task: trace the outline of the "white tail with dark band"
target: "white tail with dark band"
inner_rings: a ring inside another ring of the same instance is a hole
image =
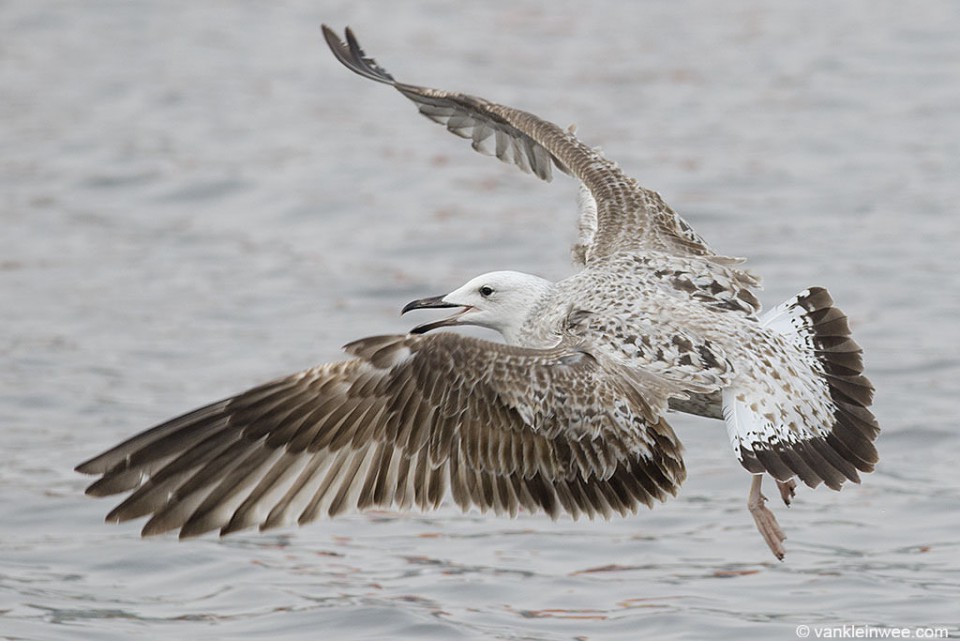
[[[755,474],[766,472],[782,482],[797,476],[811,488],[823,483],[838,490],[845,481],[859,482],[859,472],[871,472],[878,458],[873,442],[879,432],[878,423],[869,409],[873,396],[873,386],[863,374],[862,350],[852,338],[846,316],[836,306],[826,289],[810,288],[767,312],[761,319],[761,325],[783,336],[782,353],[758,366],[751,381],[732,386],[723,392],[724,416],[734,450],[744,467]]]

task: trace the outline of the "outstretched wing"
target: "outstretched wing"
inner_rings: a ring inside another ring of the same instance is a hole
[[[86,490],[95,497],[133,491],[106,519],[120,521],[151,515],[143,535],[179,529],[181,538],[219,529],[222,534],[257,525],[263,529],[294,522],[304,523],[353,508],[437,508],[449,489],[457,505],[515,515],[520,508],[557,516],[562,510],[575,517],[627,513],[673,494],[685,476],[680,444],[661,414],[667,404],[664,391],[579,348],[523,349],[446,333],[424,336],[387,336],[364,339],[346,346],[355,359],[323,365],[261,386],[159,425],[76,467],[79,472],[103,475]]]
[[[584,263],[621,252],[658,252],[683,255],[713,257],[715,253],[698,234],[665,203],[657,193],[642,187],[633,179],[624,175],[618,166],[581,142],[574,134],[527,112],[491,102],[479,97],[421,87],[398,82],[362,50],[351,30],[347,27],[345,43],[328,27],[323,25],[323,34],[334,55],[349,69],[366,78],[390,85],[418,105],[420,112],[459,136],[471,140],[474,149],[497,157],[545,180],[550,180],[553,166],[578,178],[586,188],[595,205],[596,231],[589,237],[589,244],[578,246],[577,251]]]

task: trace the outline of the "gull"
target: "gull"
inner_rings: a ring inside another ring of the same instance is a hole
[[[130,493],[106,518],[118,522],[147,516],[143,536],[175,531],[185,538],[216,530],[222,535],[255,526],[265,529],[370,509],[437,509],[449,495],[459,508],[513,516],[522,511],[590,518],[629,514],[675,495],[686,474],[680,441],[666,419],[669,410],[723,420],[735,458],[752,477],[747,506],[761,535],[777,559],[784,559],[784,534],[760,489],[764,474],[774,478],[784,503],[790,505],[798,479],[813,489],[822,483],[835,490],[875,468],[878,423],[870,411],[874,388],[863,374],[862,350],[852,338],[848,322],[825,288],[810,287],[763,314],[756,293],[760,282],[735,259],[716,253],[657,193],[643,187],[574,134],[532,114],[474,96],[400,83],[364,52],[349,27],[343,40],[324,24],[323,36],[336,58],[359,76],[393,87],[417,105],[421,113],[484,152],[549,182],[554,168],[580,181],[580,237],[572,253],[581,270],[558,283],[510,270],[480,275],[447,294],[412,301],[401,311],[457,307],[453,315],[415,326],[409,334],[368,337],[346,345],[347,360],[320,365],[226,398],[142,432],[76,467],[77,471],[101,476],[86,491],[94,496]],[[434,329],[469,325],[498,331],[504,343]]]

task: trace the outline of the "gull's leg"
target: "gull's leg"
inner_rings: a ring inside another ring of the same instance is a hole
[[[758,529],[772,552],[779,560],[783,560],[785,553],[782,543],[786,538],[774,515],[764,504],[766,499],[761,492],[762,475],[758,474],[753,476],[751,488],[749,493],[747,505]]]
[[[797,484],[795,479],[791,478],[784,482],[777,480],[778,487],[782,499],[785,505],[789,507],[795,494]]]

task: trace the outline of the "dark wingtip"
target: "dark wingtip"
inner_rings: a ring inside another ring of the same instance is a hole
[[[322,23],[321,28],[324,38],[335,57],[345,66],[352,71],[366,78],[379,82],[392,85],[396,83],[391,74],[378,65],[374,59],[367,56],[361,47],[353,31],[348,26],[345,30],[345,41],[338,36],[334,30]]]
[[[109,470],[109,466],[102,461],[103,455],[101,454],[80,463],[74,467],[74,471],[79,473],[91,475],[96,474],[102,474]]]

